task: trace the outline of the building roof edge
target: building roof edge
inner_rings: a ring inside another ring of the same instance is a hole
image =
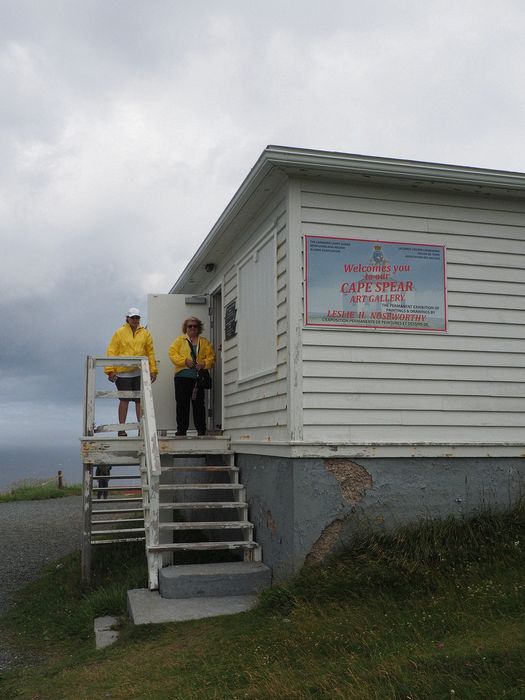
[[[486,188],[525,192],[525,174],[516,172],[455,165],[335,152],[275,145],[268,145],[261,154],[220,216],[171,289],[171,293],[181,292],[198,269],[207,252],[211,248],[223,229],[236,215],[245,204],[258,184],[275,168],[290,176],[300,175],[302,170],[314,170],[318,172],[346,173],[359,176],[449,184],[458,186]]]
[[[462,183],[466,185],[474,185],[525,190],[525,173],[467,166],[390,158],[288,147],[275,145],[269,145],[263,153],[273,163],[282,167],[293,166],[315,167],[320,170],[346,171],[366,175],[380,175],[388,177],[399,176],[416,180],[420,179]]]

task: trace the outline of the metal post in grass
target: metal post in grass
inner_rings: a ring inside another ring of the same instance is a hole
[[[64,489],[63,474],[62,470],[58,470],[57,480],[57,484],[59,489]]]

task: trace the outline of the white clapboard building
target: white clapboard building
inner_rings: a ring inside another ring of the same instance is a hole
[[[166,352],[185,315],[199,315],[218,352],[213,388],[209,395],[209,429],[229,440],[244,485],[257,540],[276,578],[287,576],[306,561],[318,561],[366,524],[385,527],[429,517],[463,514],[484,506],[505,507],[521,495],[524,483],[525,427],[525,175],[493,170],[270,146],[262,154],[168,295],[150,295],[148,317],[160,362],[160,379],[153,387],[158,430],[174,430],[173,373]]]

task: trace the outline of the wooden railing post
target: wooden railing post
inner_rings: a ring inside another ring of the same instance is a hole
[[[83,464],[83,523],[82,536],[81,559],[82,581],[87,584],[90,582],[91,574],[91,528],[92,506],[92,477],[93,469],[92,465]]]
[[[89,355],[86,362],[86,378],[85,391],[84,414],[84,436],[90,436],[94,435],[95,421],[95,385],[96,381],[95,372],[96,365],[95,358]]]
[[[81,567],[82,581],[89,584],[91,576],[91,520],[92,498],[92,466],[83,464],[83,489],[82,498],[83,508],[81,554]],[[94,435],[95,422],[94,416],[95,404],[95,361],[92,356],[88,356],[86,360],[85,388],[84,397],[83,426],[83,434],[85,437]]]

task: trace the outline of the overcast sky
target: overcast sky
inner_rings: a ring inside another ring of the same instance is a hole
[[[20,446],[20,461],[31,446],[77,445],[81,427],[84,356],[101,353],[130,305],[146,308],[146,294],[168,291],[267,144],[273,144],[522,171],[525,122],[525,2],[518,0],[169,0],[0,0],[0,297],[2,328],[0,355],[0,448]]]

